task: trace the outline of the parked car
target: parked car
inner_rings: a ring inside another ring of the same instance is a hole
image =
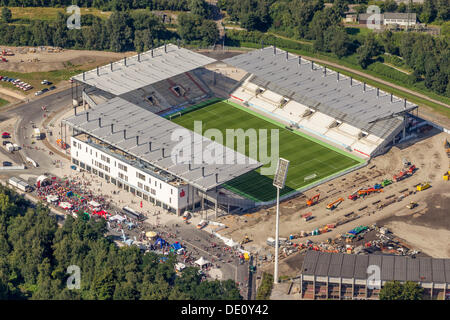
[[[35,94],[35,96],[39,96],[43,94],[45,92],[39,91],[38,90]]]
[[[47,88],[45,88],[41,90],[44,94],[46,92],[50,90]]]
[[[3,161],[3,165],[4,167],[8,166],[12,166],[12,163],[8,161]]]
[[[51,86],[50,88],[49,86],[49,91],[55,90],[56,88],[56,86]]]
[[[9,143],[11,142],[7,140],[4,140],[3,142],[3,146],[4,146]]]

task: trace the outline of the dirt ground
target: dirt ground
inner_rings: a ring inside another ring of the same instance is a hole
[[[12,51],[16,55],[7,57],[8,62],[0,64],[1,70],[20,72],[45,72],[64,69],[73,66],[82,66],[85,68],[94,67],[98,65],[103,65],[113,61],[119,60],[125,56],[129,56],[137,54],[133,52],[119,53],[101,51],[79,50],[69,50],[61,49],[57,52],[51,52],[53,48],[49,47],[3,47],[0,49],[7,49]]]
[[[449,160],[444,149],[444,140],[450,136],[434,129],[420,138],[394,147],[387,153],[371,160],[367,166],[344,176],[319,186],[293,199],[282,202],[280,206],[280,237],[286,237],[319,228],[332,223],[343,223],[330,232],[315,236],[305,237],[293,240],[294,243],[305,243],[307,239],[317,242],[325,241],[329,238],[334,238],[359,225],[371,225],[375,223],[379,226],[386,225],[397,236],[403,239],[414,248],[434,257],[450,257],[449,243],[450,227],[450,220],[447,215],[450,204],[450,193],[449,182],[443,180],[443,173],[449,169]],[[268,236],[274,237],[276,207],[261,209],[257,212],[240,216],[222,216],[218,220],[229,227],[220,233],[239,241],[247,234],[252,240],[245,248],[254,252],[272,250],[265,243]],[[383,192],[367,196],[353,201],[348,199],[349,195],[360,188],[371,187],[376,183],[380,183],[385,179],[392,179],[403,167],[403,157],[419,168],[413,175],[401,181],[385,187]],[[289,274],[299,258],[291,256],[284,261],[295,261],[288,264],[281,262],[280,267],[280,274]],[[326,205],[341,197],[345,199],[334,211],[326,210]],[[312,207],[306,207],[306,199],[320,193],[319,203]],[[432,187],[423,191],[417,191],[415,185],[429,181]],[[300,216],[311,211],[314,218],[306,223]],[[411,210],[405,207],[411,201],[417,202],[419,206]],[[387,203],[394,202],[378,210],[379,204]],[[357,219],[348,222],[352,217]]]

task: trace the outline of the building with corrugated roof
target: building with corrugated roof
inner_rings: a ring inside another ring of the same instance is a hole
[[[433,299],[446,300],[450,299],[450,259],[440,259],[425,257],[418,257],[383,255],[379,254],[362,255],[308,251],[303,261],[300,278],[300,294],[303,299],[337,299],[341,300],[368,299],[378,299],[380,290],[387,282],[394,281],[404,282],[409,281],[418,283],[424,290],[424,299]]]

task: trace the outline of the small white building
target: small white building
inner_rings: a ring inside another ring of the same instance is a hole
[[[387,12],[382,15],[383,17],[383,24],[386,25],[393,25],[397,24],[397,25],[405,27],[409,25],[410,26],[411,26],[415,25],[417,20],[416,13],[411,13],[409,18],[408,13],[399,13]]]

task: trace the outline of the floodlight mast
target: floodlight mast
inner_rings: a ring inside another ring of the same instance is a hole
[[[279,252],[278,254],[279,248],[279,197],[280,189],[284,188],[288,170],[289,165],[289,161],[283,158],[279,158],[276,172],[274,178],[273,184],[277,189],[277,200],[276,219],[275,250],[275,254],[274,277],[274,283],[278,285],[278,258]]]

